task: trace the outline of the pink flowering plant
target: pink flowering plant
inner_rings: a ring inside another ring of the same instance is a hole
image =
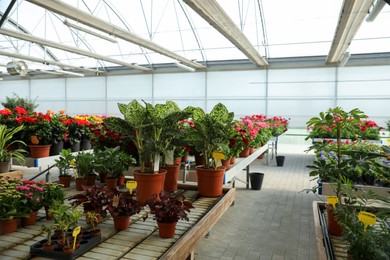
[[[42,188],[43,183],[31,181],[29,180],[23,180],[15,187],[16,191],[20,192],[22,194],[22,198],[19,210],[28,214],[31,212],[39,210],[42,207],[44,192],[43,186]]]
[[[273,116],[275,117],[266,118],[264,121],[268,123],[268,126],[271,132],[271,135],[275,137],[280,135],[287,131],[288,129],[288,127],[289,119],[278,116]]]
[[[22,200],[24,199],[21,193],[15,189],[17,185],[19,185],[18,181],[4,179],[0,179],[0,220],[6,220],[25,216],[22,211],[19,210],[20,205]]]

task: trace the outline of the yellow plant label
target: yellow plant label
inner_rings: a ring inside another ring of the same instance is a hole
[[[225,158],[224,154],[218,151],[214,151],[212,155],[215,160],[221,160],[225,159]]]
[[[81,228],[82,227],[78,226],[74,228],[72,235],[74,238],[73,249],[75,249],[76,239],[77,235],[80,233],[81,229]]]
[[[338,202],[338,197],[336,196],[328,196],[326,200],[327,202],[328,203],[332,205],[334,208]]]
[[[368,225],[372,225],[376,223],[376,216],[374,214],[367,212],[363,211],[360,211],[358,215],[358,220],[362,222],[364,225],[364,230],[366,230],[368,226]]]
[[[137,182],[135,181],[127,181],[126,184],[126,188],[128,188],[130,193],[131,194],[132,194],[132,190],[136,188],[137,186]]]

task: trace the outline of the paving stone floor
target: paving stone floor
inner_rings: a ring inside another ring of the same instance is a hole
[[[315,195],[299,191],[315,185],[308,175],[308,170],[304,167],[313,162],[313,155],[304,153],[306,146],[280,144],[278,148],[278,155],[286,155],[284,167],[277,167],[275,160],[270,160],[269,165],[266,165],[266,159],[256,161],[250,165],[251,172],[261,172],[265,174],[262,190],[246,190],[244,184],[237,182],[237,191],[235,205],[228,210],[210,232],[209,236],[202,241],[195,253],[195,260],[255,260],[280,260],[284,259],[311,260],[317,259],[317,254],[314,230],[312,207],[312,201],[317,199]],[[242,172],[242,180],[245,180],[245,172]]]

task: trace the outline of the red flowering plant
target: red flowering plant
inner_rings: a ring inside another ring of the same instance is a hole
[[[43,145],[51,144],[53,140],[53,134],[51,122],[52,120],[51,115],[47,113],[45,114],[38,112],[34,112],[30,115],[28,115],[24,108],[16,108],[17,115],[15,120],[19,124],[23,124],[25,127],[22,136],[26,142],[30,144],[45,144]]]
[[[357,126],[357,134],[359,137],[360,138],[366,140],[379,140],[380,138],[380,130],[385,129],[383,128],[378,126],[375,121],[371,120],[361,120],[359,124]]]
[[[51,124],[52,134],[52,143],[56,144],[61,142],[64,141],[67,128],[66,127],[63,121],[65,117],[64,114],[64,110],[60,110],[58,114],[53,111],[48,109],[47,113],[51,116],[50,126]]]
[[[273,116],[275,117],[266,118],[264,121],[268,123],[268,126],[271,132],[271,135],[275,137],[280,135],[287,131],[288,129],[288,125],[289,119],[283,118],[284,117]]]
[[[95,149],[100,150],[105,148],[106,147],[113,148],[118,146],[122,146],[122,144],[124,140],[122,139],[123,135],[116,132],[108,129],[104,122],[103,123],[99,123],[93,124],[90,125],[90,140]]]
[[[78,117],[78,116],[74,117],[68,116],[63,117],[63,122],[67,129],[65,136],[65,141],[67,141],[72,145],[76,143],[81,141],[82,137],[86,135],[86,131],[90,132],[89,131],[89,128],[90,122],[87,120],[83,118]]]
[[[22,180],[24,181],[20,181],[19,185],[15,187],[16,190],[21,193],[23,198],[21,201],[20,206],[18,210],[22,211],[24,214],[28,214],[35,211],[39,210],[43,205],[44,187],[43,189],[44,182],[38,182],[27,180]]]

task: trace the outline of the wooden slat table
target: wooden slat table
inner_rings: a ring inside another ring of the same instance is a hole
[[[211,229],[235,200],[235,189],[225,188],[222,197],[212,198],[198,197],[197,187],[190,185],[180,185],[179,188],[189,200],[193,201],[194,208],[189,214],[190,221],[178,221],[174,239],[165,239],[159,238],[157,224],[152,215],[145,221],[141,220],[146,211],[131,217],[131,226],[126,230],[117,232],[114,228],[112,219],[108,218],[98,225],[102,232],[102,242],[77,259],[134,259],[138,260],[147,259],[175,259],[179,260],[188,259],[192,259],[194,250],[204,237]],[[15,233],[0,236],[0,259],[30,259],[29,246],[35,242],[44,239],[40,227],[44,223],[48,223],[46,219],[41,219],[36,225],[20,228]],[[85,220],[80,220],[79,224],[85,226]],[[40,211],[38,216],[43,217],[44,212]],[[68,194],[74,194],[74,190],[70,189]],[[43,259],[40,257],[34,257],[31,259]]]

